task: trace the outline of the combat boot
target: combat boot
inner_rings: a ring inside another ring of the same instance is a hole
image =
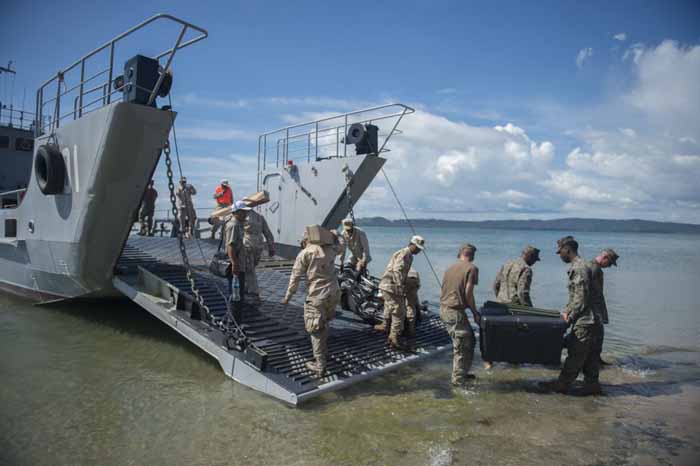
[[[325,368],[320,366],[317,361],[307,361],[305,364],[306,368],[310,371],[314,373],[318,378],[323,377],[324,371],[325,373]]]
[[[584,383],[584,384],[579,393],[584,396],[591,396],[591,395],[595,396],[602,395],[603,393],[601,385],[597,382],[592,383]]]
[[[399,351],[408,351],[411,349],[408,347],[396,337],[389,336],[388,340],[389,346],[393,349]]]
[[[549,392],[554,392],[566,394],[568,392],[570,385],[563,382],[557,379],[553,381],[547,381],[538,383],[538,387],[543,390]]]
[[[404,332],[406,337],[411,338],[416,336],[416,325],[415,320],[409,320],[411,321],[406,320],[406,326]]]

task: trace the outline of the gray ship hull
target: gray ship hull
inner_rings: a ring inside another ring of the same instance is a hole
[[[0,210],[0,289],[40,301],[74,298],[119,296],[112,284],[114,267],[129,233],[132,217],[140,203],[142,193],[155,168],[175,117],[174,113],[141,105],[119,102],[101,108],[59,128],[52,137],[63,155],[67,172],[65,188],[62,194],[44,195],[38,187],[33,167],[25,197],[17,208]],[[35,141],[35,149],[48,142],[49,136],[42,136]]]

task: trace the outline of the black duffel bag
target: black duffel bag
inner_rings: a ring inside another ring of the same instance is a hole
[[[232,267],[230,259],[226,253],[222,252],[216,252],[209,265],[209,269],[211,273],[217,276],[228,278],[232,277]]]

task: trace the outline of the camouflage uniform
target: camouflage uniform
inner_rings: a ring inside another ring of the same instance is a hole
[[[406,322],[405,331],[407,335],[411,336],[415,334],[415,330],[419,309],[419,304],[418,291],[420,287],[420,278],[418,272],[411,268],[409,271],[406,283]]]
[[[313,353],[321,373],[325,370],[327,354],[328,324],[335,316],[335,310],[340,298],[340,290],[335,269],[335,258],[340,252],[341,244],[327,245],[308,244],[297,256],[292,271],[285,299],[289,300],[297,290],[302,277],[306,276],[307,294],[304,307],[304,316],[305,328],[311,338]]]
[[[528,306],[532,306],[532,302],[530,296],[530,290],[533,272],[522,257],[508,262],[499,270],[494,285],[494,290],[497,302],[517,304]]]
[[[143,196],[142,203],[139,213],[140,230],[139,234],[144,235],[153,236],[153,230],[155,205],[158,194],[154,188],[148,186],[145,191]]]
[[[192,196],[197,194],[196,189],[190,184],[184,184],[180,183],[176,192],[178,211],[178,218],[182,232],[188,237],[192,237],[196,223],[196,211],[193,204]]]
[[[367,237],[364,231],[354,226],[352,237],[346,229],[341,233],[346,246],[343,250],[341,256],[340,263],[344,264],[347,249],[350,249],[352,255],[349,261],[350,266],[354,269],[357,267],[358,262],[361,263],[361,267],[362,269],[366,268],[371,260],[370,251]]]
[[[406,280],[413,261],[413,255],[409,247],[405,247],[393,254],[380,281],[379,288],[381,290],[384,301],[384,316],[391,316],[391,323],[389,335],[389,340],[396,344],[403,327],[406,314]]]
[[[588,265],[591,270],[591,305],[599,321],[603,324],[609,324],[608,313],[604,293],[604,273],[602,268],[595,260],[591,260]],[[596,348],[596,353],[601,354],[604,340],[604,325],[600,325],[600,338],[598,339],[599,347]]]
[[[598,383],[602,332],[602,324],[591,304],[591,270],[586,262],[580,257],[576,257],[571,263],[568,272],[568,288],[569,300],[563,313],[567,314],[572,327],[572,331],[567,345],[568,353],[563,367],[559,376],[559,382],[567,386],[575,381],[580,371],[584,372],[584,382],[588,384]]]
[[[240,221],[233,215],[225,225],[224,232],[225,244],[232,247],[236,261],[236,267],[231,269],[234,272],[239,272],[239,279],[241,298],[242,298],[247,288],[246,283],[246,270],[250,261],[243,244],[244,232],[244,226],[245,222]],[[229,295],[231,292],[231,283],[229,280]]]
[[[269,250],[274,249],[274,238],[264,217],[253,210],[250,210],[244,224],[244,231],[243,246],[246,252],[246,256],[250,258],[246,263],[246,268],[247,292],[254,294],[259,294],[257,279],[255,268],[259,263],[262,256],[263,244],[263,236]]]

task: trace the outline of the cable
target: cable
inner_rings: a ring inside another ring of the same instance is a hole
[[[175,118],[173,112],[172,123],[173,139],[175,147],[176,153],[176,158],[178,166],[179,173],[181,178],[183,177],[183,173],[180,160],[177,140],[175,128]],[[172,112],[172,100],[171,98],[172,91],[168,94],[169,104]]]
[[[414,235],[417,235],[416,231],[407,214],[395,190],[382,166],[381,170],[388,185],[395,199],[401,210],[406,221]],[[424,250],[425,257],[428,264],[435,278],[437,283],[440,288],[442,287],[441,282],[430,260],[427,250]]]

